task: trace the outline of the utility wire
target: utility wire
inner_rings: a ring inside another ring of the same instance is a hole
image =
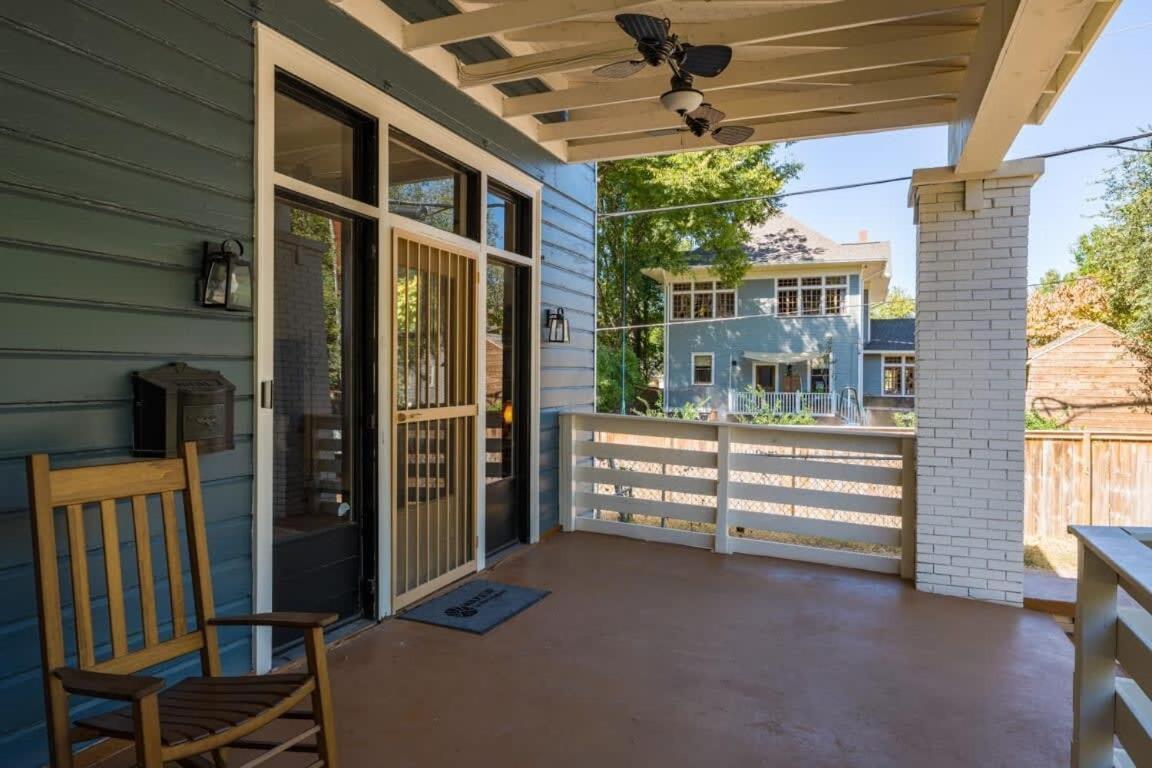
[[[787,192],[661,207],[597,213],[598,219],[611,219],[659,213],[778,199],[821,193],[882,185],[911,180],[911,175]],[[1138,134],[1084,145],[1066,148],[1030,156],[1022,159],[1047,159],[1097,149],[1116,149],[1143,152],[1152,151],[1146,148],[1119,146],[1130,142],[1152,137],[1152,130]]]

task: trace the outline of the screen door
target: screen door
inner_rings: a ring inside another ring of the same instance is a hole
[[[477,399],[476,394],[476,313],[477,263],[471,254],[443,243],[396,230],[393,239],[395,330],[393,357],[395,362],[394,411],[395,502],[393,512],[393,610],[398,609],[475,570],[476,542],[475,505]]]

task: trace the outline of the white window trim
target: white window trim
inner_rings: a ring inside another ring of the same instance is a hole
[[[910,395],[907,391],[907,369],[915,370],[915,354],[881,354],[881,396],[890,397],[904,397],[915,398],[914,392]],[[885,373],[888,368],[899,369],[900,393],[889,393],[885,391]],[[889,362],[888,358],[897,358],[898,362]]]
[[[692,278],[682,280],[675,280],[668,283],[668,299],[666,303],[666,313],[667,321],[673,323],[681,323],[690,321],[721,320],[727,320],[734,319],[739,316],[739,287],[726,288],[721,286],[718,280],[697,280]],[[712,294],[712,314],[706,318],[695,317],[695,296]],[[678,318],[674,316],[674,300],[678,296],[688,295],[690,299],[690,316],[685,318]],[[731,293],[733,297],[733,315],[721,317],[717,314],[718,295]],[[687,291],[675,291],[675,284],[687,283],[693,286]],[[709,289],[697,289],[698,283],[712,283],[713,287]]]
[[[692,386],[714,386],[715,378],[715,357],[714,353],[692,353],[691,358],[691,378]],[[705,356],[709,358],[709,380],[706,382],[696,382],[696,358]]]
[[[823,317],[841,317],[850,316],[851,312],[849,299],[851,284],[850,276],[844,273],[818,274],[787,274],[774,277],[773,316],[780,318],[797,319]],[[821,290],[821,312],[816,314],[803,314],[802,292],[805,290]],[[796,313],[784,314],[780,312],[780,294],[782,290],[796,293]],[[844,289],[844,295],[839,313],[827,313],[827,294],[830,289],[837,290]],[[801,284],[805,278],[821,278],[820,286],[805,286]],[[797,286],[780,287],[780,280],[796,280]],[[845,283],[830,285],[826,282],[831,278],[843,278]]]
[[[530,318],[539,318],[541,302],[540,274],[542,183],[459,136],[344,69],[263,24],[255,24],[256,178],[254,372],[257,383],[273,379],[273,324],[272,317],[275,198],[277,186],[337,205],[378,222],[378,338],[380,342],[377,371],[392,372],[391,348],[392,320],[390,269],[393,225],[443,241],[476,254],[478,275],[486,271],[489,252],[532,269]],[[274,162],[276,71],[283,71],[341,100],[377,120],[379,203],[371,206],[275,172]],[[389,128],[395,128],[459,160],[480,173],[480,239],[479,243],[387,211]],[[254,476],[253,607],[256,612],[272,611],[272,412],[254,398]],[[377,408],[380,421],[378,453],[377,522],[377,615],[391,615],[391,570],[392,433],[388,417],[392,403],[392,376],[379,375]],[[489,178],[526,197],[533,207],[530,258],[486,246],[486,192]],[[529,393],[529,541],[539,541],[540,323],[529,322],[532,384]],[[477,570],[485,569],[484,422],[479,417],[476,421],[476,470]],[[271,668],[271,632],[265,627],[253,631],[253,665],[259,673]],[[480,280],[476,305],[477,350],[482,348],[487,282]],[[484,359],[477,353],[474,374],[477,382],[484,379]]]

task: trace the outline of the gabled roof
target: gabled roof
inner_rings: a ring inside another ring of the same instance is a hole
[[[887,262],[891,253],[890,242],[880,241],[840,244],[788,214],[782,213],[771,218],[751,231],[746,248],[753,266],[792,265],[835,263]],[[712,260],[712,253],[699,249],[689,254],[689,264],[696,266],[707,266]]]
[[[1070,332],[1045,345],[1030,351],[1028,358],[1030,361],[1049,353],[1060,347],[1081,337],[1094,330],[1101,329],[1118,338],[1123,337],[1120,332],[1104,323],[1094,322]]]
[[[879,319],[871,320],[871,329],[869,341],[865,345],[865,351],[890,351],[915,352],[915,318],[901,318],[899,319]]]

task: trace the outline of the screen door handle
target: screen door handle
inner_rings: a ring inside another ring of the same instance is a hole
[[[272,390],[273,380],[265,380],[260,383],[260,406],[265,409],[271,409],[273,402]]]

